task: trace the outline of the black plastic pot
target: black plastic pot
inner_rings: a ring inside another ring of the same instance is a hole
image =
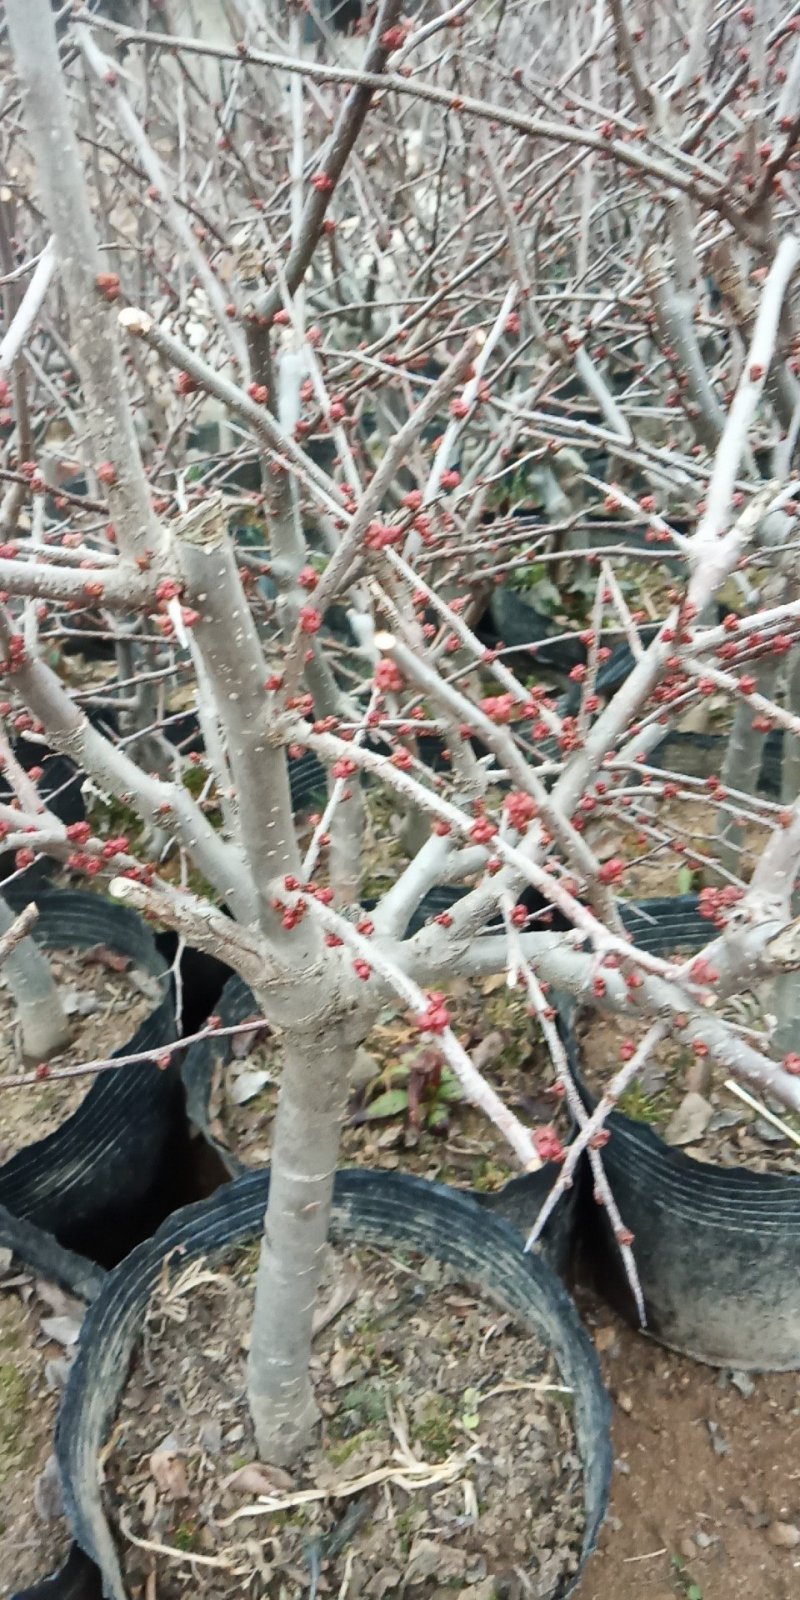
[[[537,663],[553,671],[567,674],[574,666],[584,663],[586,658],[585,648],[575,634],[564,637],[565,630],[538,611],[519,593],[508,585],[502,585],[494,590],[489,603],[489,617],[495,633],[495,642],[501,639],[506,647],[527,648]],[[485,619],[478,633],[483,640],[487,625]]]
[[[56,816],[67,825],[84,819],[85,809],[81,787],[84,776],[70,759],[53,752],[22,735],[14,741],[14,755],[27,772],[33,767],[41,766],[43,774],[38,784],[40,795]],[[29,899],[36,886],[43,886],[54,869],[54,863],[45,857],[39,857],[33,864],[18,874],[18,881],[23,882]],[[4,850],[0,852],[0,882],[16,872],[14,851]],[[0,771],[0,800],[6,802],[13,796],[5,775]]]
[[[660,766],[669,771],[701,777],[720,772],[728,743],[727,736],[692,732],[671,732],[651,751],[650,764]],[[759,792],[774,797],[780,795],[783,752],[783,730],[775,729],[765,739],[757,788]]]
[[[58,1243],[54,1236],[23,1218],[15,1216],[4,1207],[0,1205],[0,1247],[11,1249],[19,1261],[41,1277],[55,1283],[72,1295],[88,1301],[98,1293],[106,1271],[96,1263]]]
[[[624,1223],[635,1233],[634,1252],[646,1304],[648,1332],[663,1344],[710,1364],[749,1370],[788,1370],[800,1367],[800,1177],[724,1168],[697,1162],[667,1144],[650,1128],[615,1111],[607,1121],[612,1137],[603,1150],[604,1166]],[[630,907],[625,918],[638,944],[656,953],[705,945],[714,929],[698,914],[695,896],[642,902],[638,912]],[[586,1211],[585,1257],[600,1292],[636,1326],[638,1319],[605,1210],[589,1202]],[[570,1038],[573,1008],[564,1001],[560,1016]],[[577,1070],[576,1077],[587,1107],[594,1103]]]
[[[185,1195],[176,1186],[187,1133],[179,1069],[173,1062],[165,1071],[146,1061],[98,1074],[77,1110],[54,1133],[20,1150],[0,1170],[0,1207],[53,1237],[60,1245],[106,1265],[114,1264],[136,1243],[151,1232]],[[112,1054],[117,1056],[165,1045],[175,1039],[173,993],[151,933],[135,912],[93,894],[69,891],[43,891],[34,895],[40,912],[32,934],[46,948],[89,948],[100,943],[131,958],[138,967],[162,980],[163,997],[127,1043]],[[7,897],[17,910],[31,897],[16,883]]]
[[[418,1250],[448,1265],[540,1330],[554,1354],[565,1382],[573,1389],[577,1442],[583,1466],[586,1519],[583,1556],[590,1553],[606,1511],[611,1467],[608,1401],[600,1379],[595,1354],[567,1295],[546,1264],[522,1251],[519,1238],[504,1222],[480,1210],[470,1198],[419,1179],[361,1170],[338,1174],[331,1234],[334,1239]],[[208,1201],[175,1214],[152,1241],[143,1244],[111,1274],[86,1318],[59,1419],[56,1447],[70,1520],[77,1542],[100,1566],[108,1600],[126,1600],[113,1538],[103,1511],[96,1459],[109,1430],[141,1327],[144,1308],[168,1257],[179,1251],[182,1261],[213,1255],[260,1234],[268,1186],[267,1174],[252,1174],[224,1188]],[[574,1580],[560,1593],[564,1597],[574,1589]]]
[[[10,1596],[8,1600],[102,1600],[102,1587],[100,1575],[96,1565],[74,1544],[71,1549],[66,1561],[58,1573]]]

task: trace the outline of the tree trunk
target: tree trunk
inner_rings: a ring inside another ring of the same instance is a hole
[[[753,727],[754,713],[751,705],[741,700],[736,707],[722,772],[722,784],[748,794],[756,795],[766,738],[766,734]],[[728,811],[720,810],[717,815],[715,834],[718,861],[721,866],[737,876],[741,877],[741,858],[743,846],[743,830]],[[778,658],[766,660],[755,674],[758,692],[768,698],[773,695],[781,664]]]
[[[39,1062],[46,1060],[67,1044],[69,1037],[69,1027],[56,986],[45,957],[31,937],[25,937],[8,955],[3,965],[3,975],[11,992],[17,1011],[22,1033],[23,1053],[28,1060]],[[4,898],[0,894],[0,935],[6,934],[16,919]]]
[[[270,1188],[258,1273],[248,1375],[248,1396],[260,1458],[279,1465],[292,1461],[308,1442],[318,1415],[309,1375],[313,1313],[325,1255],[334,1179],[347,1097],[347,1066],[353,1049],[344,1043],[344,1027],[328,1022],[324,1033],[288,1032],[273,1143]]]

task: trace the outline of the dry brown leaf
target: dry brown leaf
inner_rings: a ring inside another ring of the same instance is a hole
[[[685,1096],[673,1114],[664,1132],[664,1140],[668,1145],[675,1146],[692,1144],[704,1133],[713,1114],[713,1106],[701,1095],[690,1091]]]
[[[253,1462],[242,1466],[224,1480],[224,1487],[247,1495],[272,1495],[278,1492],[290,1492],[294,1487],[294,1481],[290,1475],[279,1467],[257,1462]]]
[[[85,950],[82,957],[82,965],[88,965],[97,964],[111,971],[119,973],[126,972],[132,963],[132,958],[110,949],[101,944]]]
[[[227,1085],[227,1095],[232,1104],[239,1106],[245,1105],[258,1094],[268,1084],[273,1081],[272,1075],[264,1070],[252,1069],[246,1069],[239,1072],[235,1077],[231,1077]]]
[[[158,1503],[158,1493],[156,1485],[153,1481],[148,1481],[143,1488],[141,1500],[142,1519],[145,1527],[149,1528],[154,1520]]]
[[[152,1452],[149,1461],[150,1471],[158,1489],[170,1501],[184,1500],[189,1497],[189,1491],[185,1468],[182,1458],[174,1449],[162,1448]]]
[[[507,983],[507,975],[504,973],[497,973],[490,976],[484,980],[481,986],[481,992],[485,995],[491,994],[505,987]]]
[[[40,1318],[40,1328],[45,1337],[60,1344],[66,1348],[73,1346],[77,1341],[80,1333],[81,1323],[77,1318],[66,1316],[53,1316]]]
[[[484,1036],[473,1048],[471,1053],[474,1066],[480,1071],[498,1059],[505,1047],[505,1041],[502,1033],[495,1029]]]
[[[358,1279],[354,1272],[342,1276],[334,1285],[331,1293],[325,1304],[316,1308],[312,1323],[312,1337],[316,1337],[324,1328],[328,1326],[355,1297],[358,1289]]]

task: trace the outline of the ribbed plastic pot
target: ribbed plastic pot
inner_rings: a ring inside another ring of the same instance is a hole
[[[13,742],[14,757],[27,772],[33,766],[41,767],[42,775],[38,783],[38,791],[50,810],[67,825],[83,820],[85,809],[81,787],[83,775],[69,758],[48,750],[39,744],[21,735]],[[28,868],[17,869],[14,850],[0,850],[0,882],[13,876],[17,884],[22,883],[29,900],[37,888],[45,888],[56,864],[45,856],[38,856]],[[0,799],[6,804],[12,797],[12,791],[4,774],[0,769]]]
[[[565,631],[533,607],[519,592],[507,585],[502,585],[493,591],[489,606],[489,617],[498,637],[506,646],[531,649],[537,663],[553,671],[567,674],[571,668],[584,662],[586,657],[585,648],[574,634],[565,636]]]
[[[74,1543],[65,1562],[59,1571],[47,1578],[9,1596],[7,1600],[102,1600],[102,1584],[99,1571],[94,1563]]]
[[[634,1251],[647,1311],[647,1332],[664,1344],[709,1364],[753,1371],[788,1370],[800,1367],[800,1177],[727,1168],[698,1162],[666,1144],[654,1130],[615,1111],[606,1123],[613,1136],[603,1150],[604,1166],[624,1223],[635,1233]],[[627,911],[625,919],[641,946],[656,953],[705,945],[712,930],[698,912],[696,896],[651,900]],[[600,1293],[635,1325],[639,1322],[605,1210],[588,1201],[583,1252]],[[580,1076],[579,1051],[575,1049],[576,1078],[586,1105],[595,1103]],[[560,1015],[569,1039],[572,1031],[573,1008],[563,1001]]]
[[[18,1151],[0,1170],[0,1207],[55,1239],[62,1246],[107,1265],[115,1263],[164,1219],[182,1196],[175,1187],[179,1155],[186,1139],[186,1123],[179,1069],[173,1062],[163,1071],[150,1061],[98,1073],[78,1109],[52,1134]],[[112,1058],[166,1045],[175,1040],[174,998],[164,962],[146,925],[135,912],[90,893],[46,890],[34,895],[40,913],[32,935],[47,949],[106,947],[130,958],[135,965],[162,982],[162,998],[129,1040],[112,1053]],[[32,896],[16,883],[7,895],[16,910]]]
[[[552,1351],[564,1382],[573,1390],[576,1437],[583,1469],[585,1512],[584,1561],[592,1549],[606,1511],[611,1468],[609,1408],[593,1348],[563,1287],[541,1259],[523,1253],[519,1237],[504,1221],[481,1210],[469,1197],[423,1180],[390,1173],[360,1170],[340,1173],[336,1181],[331,1236],[336,1241],[416,1250],[455,1269],[464,1279],[528,1321]],[[183,1263],[198,1257],[211,1258],[260,1234],[268,1189],[268,1174],[256,1173],[234,1181],[205,1202],[174,1214],[154,1238],[137,1248],[108,1278],[86,1317],[59,1418],[56,1447],[71,1527],[80,1546],[100,1566],[107,1600],[127,1600],[114,1540],[103,1510],[97,1456],[107,1438],[141,1329],[144,1309],[168,1257],[179,1251]],[[561,1590],[558,1600],[573,1592],[577,1577]]]
[[[669,771],[701,777],[720,772],[728,741],[726,735],[686,732],[670,732],[652,751],[651,762]],[[780,796],[783,752],[783,729],[773,729],[765,740],[757,786],[758,792],[775,797]]]

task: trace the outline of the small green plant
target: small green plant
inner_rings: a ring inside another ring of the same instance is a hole
[[[648,1094],[637,1078],[620,1097],[618,1103],[618,1110],[633,1120],[657,1126],[669,1113],[669,1107],[664,1107],[659,1096]]]
[[[190,1523],[183,1522],[174,1530],[172,1538],[175,1545],[179,1550],[191,1552],[198,1548],[198,1531],[196,1526]]]
[[[676,1593],[682,1596],[684,1600],[703,1600],[703,1595],[701,1587],[693,1581],[687,1570],[684,1558],[678,1554],[673,1554],[670,1559],[674,1575],[674,1586],[676,1586]]]
[[[384,1070],[371,1086],[372,1094],[363,1113],[366,1120],[381,1120],[402,1116],[412,1128],[423,1129],[442,1134],[448,1131],[451,1106],[464,1098],[457,1079],[445,1064],[439,1051],[434,1048],[423,1048]]]
[[[432,1393],[426,1400],[415,1428],[416,1439],[428,1455],[445,1458],[453,1447],[455,1439],[454,1419],[443,1397]]]

